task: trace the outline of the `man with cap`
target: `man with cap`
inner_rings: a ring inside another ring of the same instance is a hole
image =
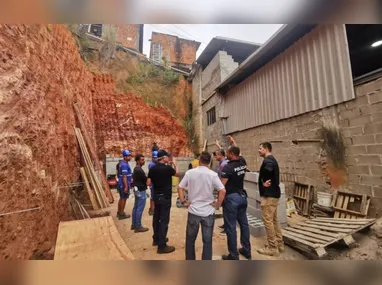
[[[149,214],[151,217],[154,213],[154,208],[155,206],[153,198],[154,197],[153,195],[154,191],[153,186],[152,184],[150,187],[150,203]],[[148,170],[150,170],[153,166],[157,164],[158,152],[159,151],[153,151],[152,154],[152,160],[149,164],[148,166]]]
[[[129,197],[129,193],[131,182],[132,175],[132,171],[128,163],[129,162],[131,158],[131,154],[129,150],[123,150],[122,154],[123,158],[123,160],[119,162],[118,177],[118,187],[117,187],[120,197],[118,204],[118,207],[117,218],[121,220],[122,219],[126,219],[130,217],[130,215],[126,214],[124,211],[126,205],[126,201]]]
[[[157,155],[158,157],[158,162],[149,171],[147,185],[153,185],[154,189],[154,204],[153,229],[154,233],[153,238],[153,246],[158,246],[157,253],[162,254],[170,253],[175,251],[175,247],[167,245],[167,235],[170,218],[170,212],[172,200],[172,176],[179,176],[179,169],[175,160],[169,160],[169,153],[164,150],[159,150]]]
[[[152,151],[152,152],[157,151],[159,151],[159,148],[156,142],[153,142]]]

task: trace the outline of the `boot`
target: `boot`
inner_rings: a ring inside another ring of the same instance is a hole
[[[239,258],[235,258],[231,255],[229,254],[227,255],[222,255],[222,260],[239,260]]]
[[[240,254],[246,258],[247,260],[251,260],[251,253],[249,252],[248,254],[247,250],[246,252],[244,248],[240,248],[238,251],[239,251],[239,255]]]
[[[171,253],[175,251],[175,247],[173,246],[166,246],[162,248],[159,248],[158,246],[157,253],[160,254],[166,254]]]
[[[135,232],[134,230],[135,233],[147,232],[149,229],[145,227],[141,227],[143,226],[135,228]]]
[[[283,242],[279,243],[278,244],[278,249],[280,253],[286,252],[285,251],[285,247]]]
[[[153,241],[152,247],[153,246],[158,246],[158,242],[157,241]],[[170,241],[168,240],[170,239],[166,238],[166,242]]]
[[[263,255],[278,257],[280,255],[279,252],[278,248],[273,248],[269,247],[265,246],[267,247],[262,248],[256,251],[259,253]]]
[[[149,215],[149,216],[153,216],[154,212],[154,210],[150,208],[149,209],[149,213],[148,211]]]
[[[131,225],[131,230],[135,230],[136,226],[135,228],[135,225]]]

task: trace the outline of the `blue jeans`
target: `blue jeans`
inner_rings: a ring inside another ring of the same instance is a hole
[[[234,193],[226,196],[223,205],[223,213],[225,229],[227,237],[227,242],[229,253],[234,259],[239,259],[239,256],[237,246],[237,239],[236,222],[238,222],[240,226],[240,240],[242,248],[249,254],[251,253],[250,234],[248,221],[246,213],[248,204],[245,194]]]
[[[142,226],[142,215],[146,204],[146,200],[147,196],[146,195],[146,191],[135,191],[134,194],[135,198],[134,205],[132,213],[132,225],[138,228]]]

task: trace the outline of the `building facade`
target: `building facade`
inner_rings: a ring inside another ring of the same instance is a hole
[[[201,43],[196,41],[189,40],[181,38],[171,35],[154,32],[153,31],[151,41],[150,58],[156,62],[163,63],[166,59],[170,66],[189,72],[192,68],[192,64],[196,61],[196,53]]]
[[[382,212],[382,64],[374,59],[382,56],[382,47],[376,46],[380,35],[375,25],[286,25],[254,53],[233,72],[215,89],[215,93],[202,102],[200,128],[201,136],[212,142],[229,134],[234,137],[246,158],[251,170],[258,171],[262,161],[257,152],[258,145],[267,140],[273,143],[275,157],[279,160],[283,182],[286,186],[287,195],[291,196],[295,182],[314,185],[315,191],[331,192],[334,188],[359,194],[366,194],[372,197],[368,216],[379,216]],[[217,111],[216,120],[211,120],[211,109]]]
[[[108,24],[88,24],[87,27],[87,32],[101,38],[107,37],[108,29],[114,29],[116,42],[124,46],[135,50],[141,53],[143,52],[143,40],[144,24],[128,24],[124,25]]]

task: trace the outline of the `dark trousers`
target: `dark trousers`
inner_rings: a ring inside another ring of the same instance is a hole
[[[227,242],[229,253],[233,258],[238,259],[239,257],[237,246],[237,239],[236,222],[238,222],[240,226],[240,237],[241,245],[248,254],[251,254],[250,235],[249,226],[247,217],[246,213],[248,204],[246,195],[244,194],[233,193],[226,196],[223,205],[223,212],[224,222],[227,238]]]
[[[158,204],[155,200],[155,205],[153,219],[153,231],[154,233],[153,238],[158,244],[158,248],[162,248],[166,246],[166,240],[170,218],[171,200],[168,201],[159,203]]]
[[[212,260],[212,240],[214,224],[215,219],[213,214],[207,217],[202,217],[189,213],[188,214],[187,226],[186,233],[186,246],[185,248],[186,260],[196,260],[195,253],[195,242],[198,234],[199,228],[200,224],[202,229],[203,251],[202,256],[202,260]]]

